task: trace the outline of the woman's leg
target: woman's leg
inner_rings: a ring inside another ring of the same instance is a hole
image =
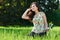
[[[33,36],[34,38],[35,32],[31,32],[29,35],[29,36]]]
[[[41,32],[43,33],[39,33],[39,35],[40,37],[46,35],[47,32]]]

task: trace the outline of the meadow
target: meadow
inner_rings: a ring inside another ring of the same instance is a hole
[[[13,26],[6,27],[0,26],[0,40],[60,40],[60,27],[58,26],[54,27],[48,31],[48,33],[43,37],[39,37],[38,35],[34,36],[36,37],[34,38],[30,36],[26,36],[31,32],[32,26],[30,27],[11,27]]]

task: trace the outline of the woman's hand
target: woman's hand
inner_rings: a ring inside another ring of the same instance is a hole
[[[47,27],[46,30],[47,33],[49,31],[49,27]]]
[[[26,11],[27,11],[27,12],[31,10],[29,7]]]
[[[30,20],[31,18],[27,15],[28,11],[32,10],[30,8],[28,9],[23,13],[22,18],[23,19]]]

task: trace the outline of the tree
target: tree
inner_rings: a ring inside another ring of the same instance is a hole
[[[31,3],[35,1],[39,3],[41,7],[41,10],[45,12],[47,16],[48,22],[52,21],[53,18],[50,18],[54,15],[52,15],[53,11],[57,10],[59,5],[59,0],[1,0],[0,3],[0,25],[28,25],[26,24],[30,25],[32,23],[28,24],[30,22],[22,19],[21,20],[21,16],[24,12],[29,6]]]

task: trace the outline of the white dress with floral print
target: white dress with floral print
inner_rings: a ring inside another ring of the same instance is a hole
[[[45,12],[39,12],[34,16],[33,21],[34,28],[33,26],[32,32],[38,33],[45,32],[46,29],[44,25],[44,21],[42,17],[44,13]]]

